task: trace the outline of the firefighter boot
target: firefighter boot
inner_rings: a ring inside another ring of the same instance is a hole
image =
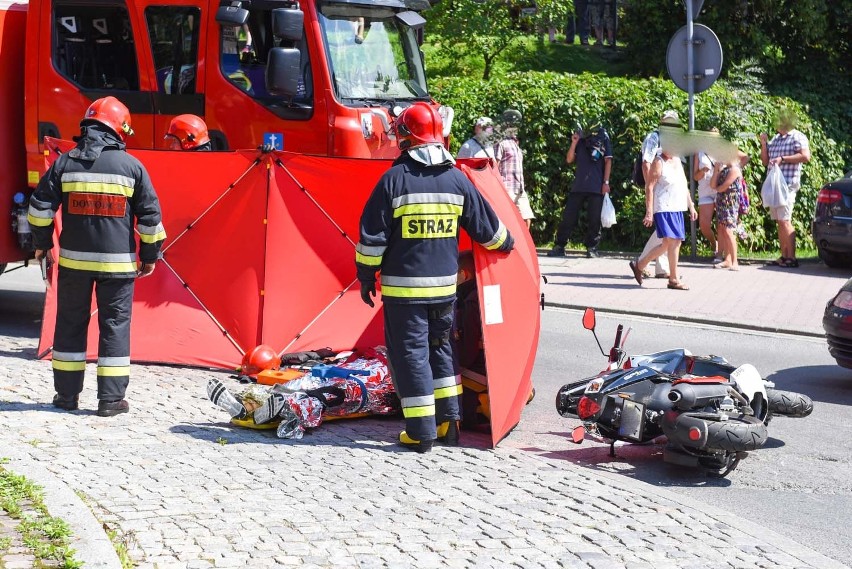
[[[399,435],[399,444],[411,450],[413,450],[419,453],[425,453],[431,451],[434,441],[432,440],[417,440],[412,438],[407,435],[406,431],[402,430]]]
[[[123,399],[118,401],[99,401],[98,406],[97,415],[103,417],[111,417],[120,414],[125,413],[129,411],[129,403]]]
[[[459,444],[460,421],[456,420],[452,421],[447,421],[442,423],[437,426],[437,430],[438,440],[449,446],[458,446]]]
[[[54,407],[68,411],[73,411],[78,409],[78,397],[67,398],[57,393],[54,397],[52,403]]]

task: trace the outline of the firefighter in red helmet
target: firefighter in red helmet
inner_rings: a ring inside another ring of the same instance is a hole
[[[164,137],[169,143],[170,149],[175,150],[210,151],[212,148],[207,126],[203,119],[193,114],[184,114],[174,117],[171,121],[167,132]]]
[[[401,401],[406,428],[399,434],[399,444],[419,452],[429,451],[436,439],[452,446],[458,444],[460,412],[458,399],[462,389],[450,339],[453,321],[458,269],[458,229],[463,227],[474,240],[493,251],[508,252],[513,249],[513,238],[475,186],[454,166],[454,160],[445,147],[441,115],[428,103],[416,102],[401,113],[394,124],[401,155],[379,181],[367,202],[361,215],[359,242],[356,248],[356,264],[362,300],[374,307],[376,272],[380,272],[386,345],[395,386]]]
[[[52,405],[65,410],[77,410],[83,385],[87,346],[87,335],[93,291],[97,301],[99,333],[97,376],[98,416],[113,416],[129,410],[125,395],[130,373],[130,316],[135,277],[149,276],[154,270],[165,235],[158,198],[143,165],[125,151],[125,138],[133,135],[130,112],[117,98],[110,96],[94,101],[84,114],[76,147],[59,157],[41,179],[29,202],[28,220],[31,225],[37,260],[51,255],[56,210],[62,207],[62,230],[59,238],[56,324],[52,356],[55,394]],[[136,231],[140,242],[137,252]]]

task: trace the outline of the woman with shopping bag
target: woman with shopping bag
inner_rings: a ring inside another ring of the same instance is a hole
[[[790,109],[781,109],[776,119],[777,134],[769,141],[766,133],[760,134],[762,164],[769,168],[768,176],[776,176],[780,173],[787,185],[787,199],[785,204],[773,206],[763,202],[769,209],[771,219],[777,221],[781,254],[779,259],[769,262],[770,265],[788,268],[797,268],[799,264],[796,258],[795,232],[792,222],[792,217],[796,194],[800,186],[802,165],[810,161],[811,154],[807,137],[795,128],[795,115]],[[773,174],[773,167],[778,173]]]

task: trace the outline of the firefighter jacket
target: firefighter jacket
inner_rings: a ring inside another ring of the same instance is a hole
[[[62,225],[58,263],[60,267],[101,277],[131,278],[137,275],[137,250],[134,232],[135,220],[140,242],[138,257],[143,263],[153,263],[158,259],[160,248],[166,236],[162,221],[159,201],[146,170],[138,160],[125,152],[125,144],[108,129],[98,124],[86,124],[76,147],[57,159],[40,181],[29,202],[28,216],[36,249],[51,249],[55,212],[62,205]]]
[[[390,170],[382,176],[366,204],[360,220],[360,236],[356,251],[357,278],[363,283],[375,283],[377,269],[381,272],[382,298],[385,303],[435,303],[453,300],[455,296],[458,268],[458,229],[463,227],[473,240],[492,250],[511,251],[513,240],[507,229],[471,182],[451,164],[428,166],[413,159],[406,153],[396,160]]]

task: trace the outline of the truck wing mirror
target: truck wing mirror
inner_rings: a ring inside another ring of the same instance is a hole
[[[290,42],[300,42],[303,36],[304,22],[304,14],[302,10],[297,8],[277,8],[272,10],[272,25],[273,35],[282,40]]]
[[[278,47],[270,49],[269,53],[265,79],[267,91],[271,94],[277,96],[295,97],[298,91],[300,72],[300,63],[301,57],[300,50],[296,48],[282,48]]]
[[[229,3],[224,1],[218,8],[216,14],[216,20],[219,24],[226,25],[239,26],[244,25],[247,21],[249,14],[248,10],[242,8],[242,2],[238,0],[234,0]]]
[[[427,21],[419,14],[413,11],[404,11],[396,14],[395,18],[413,30],[417,30],[424,27]]]

